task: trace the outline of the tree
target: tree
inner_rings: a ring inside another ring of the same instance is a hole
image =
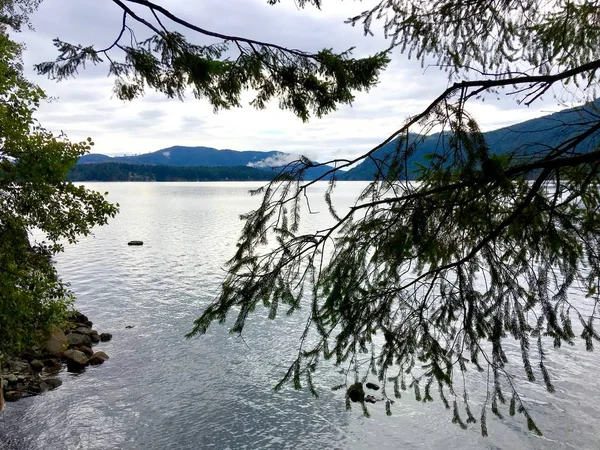
[[[298,389],[305,383],[314,393],[313,374],[323,358],[345,368],[351,383],[364,380],[371,372],[382,382],[387,412],[403,389],[413,389],[416,399],[433,400],[433,390],[461,427],[478,421],[485,436],[488,410],[501,418],[501,404],[508,402],[508,414],[522,413],[530,430],[540,433],[517,389],[515,376],[508,364],[507,349],[513,345],[519,350],[523,375],[533,383],[539,377],[552,393],[552,378],[544,363],[548,351],[580,337],[589,351],[600,337],[595,328],[600,288],[599,231],[599,115],[593,104],[581,109],[581,120],[553,144],[523,147],[493,155],[468,109],[471,102],[504,92],[528,106],[556,87],[560,96],[580,103],[595,97],[600,65],[599,5],[596,1],[439,1],[385,0],[347,22],[362,25],[367,34],[380,19],[391,46],[383,53],[357,61],[326,51],[314,55],[200,29],[147,0],[112,0],[124,10],[122,30],[114,45],[101,51],[56,41],[60,54],[57,61],[38,65],[39,71],[61,79],[72,74],[85,61],[100,62],[101,53],[109,60],[111,74],[117,75],[117,90],[124,99],[137,95],[145,84],[171,96],[181,94],[186,84],[217,107],[238,106],[240,91],[250,87],[259,91],[254,105],[260,107],[273,96],[306,121],[310,109],[319,116],[350,99],[350,90],[370,87],[395,49],[446,70],[453,84],[376,148],[355,160],[336,160],[326,198],[335,225],[310,234],[298,231],[304,193],[316,181],[303,181],[310,161],[302,160],[290,165],[295,181],[277,179],[254,193],[263,196],[259,207],[243,217],[245,225],[218,299],[197,319],[190,336],[206,333],[212,322],[225,322],[230,311],[238,314],[230,331],[242,334],[247,317],[262,305],[273,320],[282,306],[291,314],[305,304],[308,319],[299,350],[277,388],[289,381]],[[330,200],[339,170],[366,159],[373,160],[379,172],[348,213],[339,214]],[[236,60],[224,59],[223,47],[195,47],[163,26],[164,17],[195,32],[232,42],[240,53]],[[424,136],[433,130],[444,130],[438,146],[415,176],[409,168]],[[469,401],[469,370],[486,371],[489,390],[479,413]],[[134,47],[119,46],[129,18],[145,24],[157,35]],[[581,289],[593,306],[586,309],[571,300],[570,289]],[[125,64],[112,62],[108,53],[116,46],[126,53]],[[376,151],[393,141],[396,149],[383,157]],[[128,6],[142,6],[152,19],[145,20]],[[320,7],[323,0],[303,0],[299,4]]]
[[[64,135],[56,136],[42,128],[33,117],[36,108],[45,97],[44,92],[23,77],[20,56],[22,48],[9,37],[4,28],[0,32],[0,355],[11,354],[37,342],[40,334],[64,320],[73,300],[73,296],[59,277],[51,258],[62,250],[64,241],[75,243],[80,235],[88,235],[92,226],[104,224],[117,213],[117,207],[108,203],[103,195],[65,181],[67,174],[78,158],[89,150],[93,142],[70,143]],[[32,243],[31,234],[35,230],[43,232],[47,241]]]

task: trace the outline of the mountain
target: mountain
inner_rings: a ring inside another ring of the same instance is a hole
[[[541,152],[579,134],[588,129],[600,120],[600,99],[582,106],[566,110],[499,129],[483,133],[486,141],[492,153],[499,154],[516,151],[523,155],[532,155],[536,152]],[[418,139],[423,139],[409,161],[409,172],[416,176],[419,165],[428,165],[426,156],[433,153],[442,146],[447,145],[451,134],[447,132],[424,136],[412,134],[408,137],[411,143]],[[377,167],[372,159],[368,159],[339,177],[343,180],[372,180],[377,172]],[[593,150],[600,142],[600,132],[595,132],[576,147],[578,151],[583,152]],[[394,140],[374,153],[373,158],[377,160],[382,160],[388,155],[395,151],[398,141]]]
[[[290,154],[276,151],[247,151],[223,150],[207,147],[196,147],[174,146],[150,153],[131,156],[111,157],[99,154],[91,154],[85,155],[79,159],[78,164],[103,163],[111,162],[132,164],[151,165],[192,167],[234,167],[245,166],[268,171],[270,174],[275,170],[298,158]],[[330,170],[328,166],[307,169],[306,179],[313,179]]]

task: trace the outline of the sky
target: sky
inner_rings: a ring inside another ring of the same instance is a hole
[[[280,110],[275,100],[264,110],[259,111],[250,106],[251,94],[244,96],[242,108],[215,113],[207,101],[188,96],[183,102],[149,91],[143,98],[128,102],[118,100],[112,93],[113,79],[107,77],[107,65],[90,66],[75,78],[57,83],[34,73],[33,64],[54,59],[57,54],[51,40],[57,37],[70,43],[103,47],[112,43],[120,30],[122,11],[109,0],[44,0],[31,19],[34,31],[24,31],[15,38],[27,45],[23,58],[27,77],[41,86],[53,100],[40,106],[37,116],[44,127],[57,133],[63,131],[75,142],[91,136],[95,144],[91,152],[115,155],[146,153],[176,145],[214,147],[220,149],[249,150],[277,150],[294,154],[303,154],[314,160],[324,161],[336,158],[351,158],[368,151],[400,127],[408,117],[421,111],[448,86],[447,74],[435,67],[425,67],[397,51],[392,54],[392,62],[380,78],[380,83],[367,93],[358,93],[352,106],[343,106],[321,119],[313,118],[305,124],[291,112]],[[310,51],[329,47],[339,52],[355,46],[355,56],[372,54],[386,47],[386,42],[377,26],[372,27],[376,36],[364,36],[362,29],[344,23],[345,19],[365,9],[372,1],[325,0],[321,11],[309,6],[300,10],[293,0],[283,0],[275,6],[268,5],[266,0],[172,0],[158,2],[190,22],[213,31],[237,35]],[[469,111],[476,116],[483,130],[491,130],[560,110],[552,96],[530,107],[521,106],[501,92],[500,97],[472,103]],[[207,43],[202,37],[186,33],[196,43]]]

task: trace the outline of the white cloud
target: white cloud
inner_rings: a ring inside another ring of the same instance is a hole
[[[250,167],[260,168],[281,167],[287,164],[298,160],[299,156],[291,154],[284,153],[280,153],[255,162],[251,162],[246,165]]]

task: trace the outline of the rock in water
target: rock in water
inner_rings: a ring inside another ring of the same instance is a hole
[[[129,241],[128,244],[130,246],[139,246],[143,245],[143,241],[133,240],[134,241]]]
[[[365,398],[365,402],[372,403],[376,403],[377,401],[374,396],[370,395],[367,395]]]
[[[54,389],[62,385],[62,381],[60,379],[56,378],[48,378],[50,379],[46,379],[45,382],[49,387],[50,390]]]
[[[369,389],[374,390],[379,390],[380,388],[377,384],[369,382],[368,384],[367,382],[365,386]]]
[[[97,365],[101,364],[108,359],[109,359],[108,355],[104,352],[102,351],[98,351],[91,356],[89,360],[89,364],[92,365]]]
[[[18,400],[21,398],[22,394],[20,391],[7,391],[4,395],[4,397],[5,401],[9,402],[13,402]]]
[[[82,352],[78,350],[71,349],[64,352],[64,356],[67,360],[67,370],[70,372],[77,372],[83,370],[88,364],[88,359],[86,355]]]
[[[30,361],[30,366],[33,371],[36,372],[40,372],[44,368],[44,364],[41,360],[37,359]]]
[[[89,357],[93,355],[94,352],[93,351],[90,347],[84,346],[79,346],[77,349],[82,352],[87,356]]]
[[[363,383],[357,382],[349,387],[347,391],[348,396],[352,402],[363,402],[365,397],[364,390],[362,384]]]
[[[101,342],[106,342],[111,340],[112,338],[112,334],[108,333],[101,333],[99,337]]]

